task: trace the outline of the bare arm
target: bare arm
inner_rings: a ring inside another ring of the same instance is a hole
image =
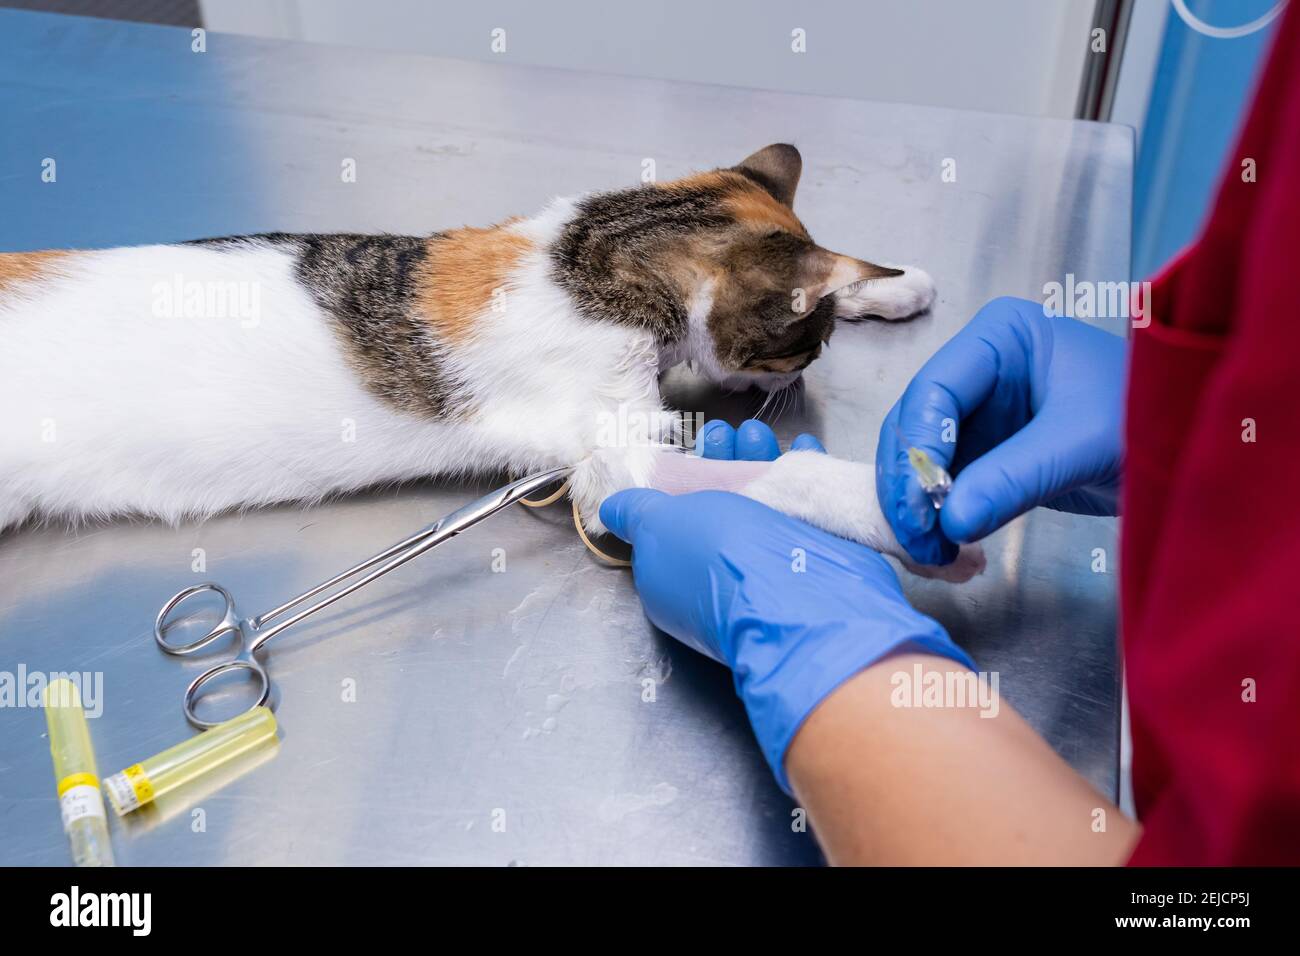
[[[966,673],[962,667],[941,657],[904,653],[883,660],[850,678],[813,710],[793,740],[785,758],[789,778],[831,863],[839,865],[1020,865],[1118,865],[1126,861],[1141,828],[1100,795],[1047,745],[1004,700],[994,716],[982,716],[979,707],[902,707],[891,704],[892,676],[919,663],[925,672]]]

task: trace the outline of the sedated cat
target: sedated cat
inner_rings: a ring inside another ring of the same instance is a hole
[[[7,434],[0,448],[0,531],[33,515],[78,519],[135,513],[175,522],[236,508],[302,500],[421,477],[525,472],[577,463],[570,492],[588,530],[599,532],[598,504],[606,494],[633,485],[733,488],[807,521],[903,557],[876,504],[872,468],[806,452],[788,454],[769,466],[707,464],[648,440],[609,444],[599,437],[602,422],[640,418],[670,432],[676,419],[660,401],[659,375],[684,360],[724,388],[784,388],[816,358],[839,318],[907,317],[931,305],[934,285],[920,269],[883,267],[816,246],[791,207],[803,163],[795,147],[776,143],[730,167],[663,183],[552,201],[541,213],[488,228],[458,228],[426,236],[264,234],[141,247],[0,255],[0,400]],[[966,549],[956,565],[926,572],[961,581],[983,567],[978,549]]]

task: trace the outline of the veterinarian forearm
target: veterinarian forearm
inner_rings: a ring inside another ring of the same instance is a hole
[[[977,706],[904,706],[898,695],[902,676],[911,681],[917,672],[966,680],[970,672],[948,660],[930,655],[902,654],[886,658],[845,681],[808,716],[787,751],[786,768],[792,787],[830,861],[836,864],[1044,864],[1113,865],[1125,862],[1140,829],[1076,773],[1003,700],[994,708]]]
[[[792,736],[821,701],[856,673],[905,646],[949,658],[970,672],[974,665],[938,622],[908,605],[894,570],[877,551],[817,529],[741,495],[713,491],[675,496],[647,489],[633,489],[610,496],[599,510],[606,527],[633,545],[632,566],[641,601],[650,620],[667,633],[730,667],[760,745],[780,785],[788,790],[784,758]]]

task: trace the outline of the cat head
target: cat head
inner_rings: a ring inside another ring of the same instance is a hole
[[[819,355],[838,318],[851,314],[836,293],[867,280],[900,276],[904,273],[819,247],[794,212],[793,203],[803,164],[797,148],[777,143],[756,152],[737,165],[660,184],[584,197],[553,250],[558,276],[580,306],[603,317],[652,329],[671,361],[692,360],[705,375],[724,386],[775,388],[790,383]]]

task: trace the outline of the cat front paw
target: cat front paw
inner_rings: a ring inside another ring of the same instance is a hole
[[[837,318],[855,321],[872,318],[894,321],[914,316],[930,308],[935,300],[936,290],[933,280],[924,270],[911,266],[890,266],[904,271],[902,276],[862,280],[835,292]]]
[[[641,444],[624,447],[601,448],[594,451],[575,468],[570,480],[570,497],[576,506],[584,528],[590,535],[599,535],[608,532],[599,517],[599,507],[606,497],[625,488],[650,486],[656,460],[666,446],[651,444]]]
[[[865,463],[845,461],[815,451],[791,451],[772,462],[768,471],[745,486],[741,493],[829,532],[858,542],[899,559],[906,569],[921,576],[962,584],[983,571],[987,565],[983,549],[978,545],[963,545],[955,562],[942,566],[920,566],[910,560],[880,509],[875,490],[874,468]]]

